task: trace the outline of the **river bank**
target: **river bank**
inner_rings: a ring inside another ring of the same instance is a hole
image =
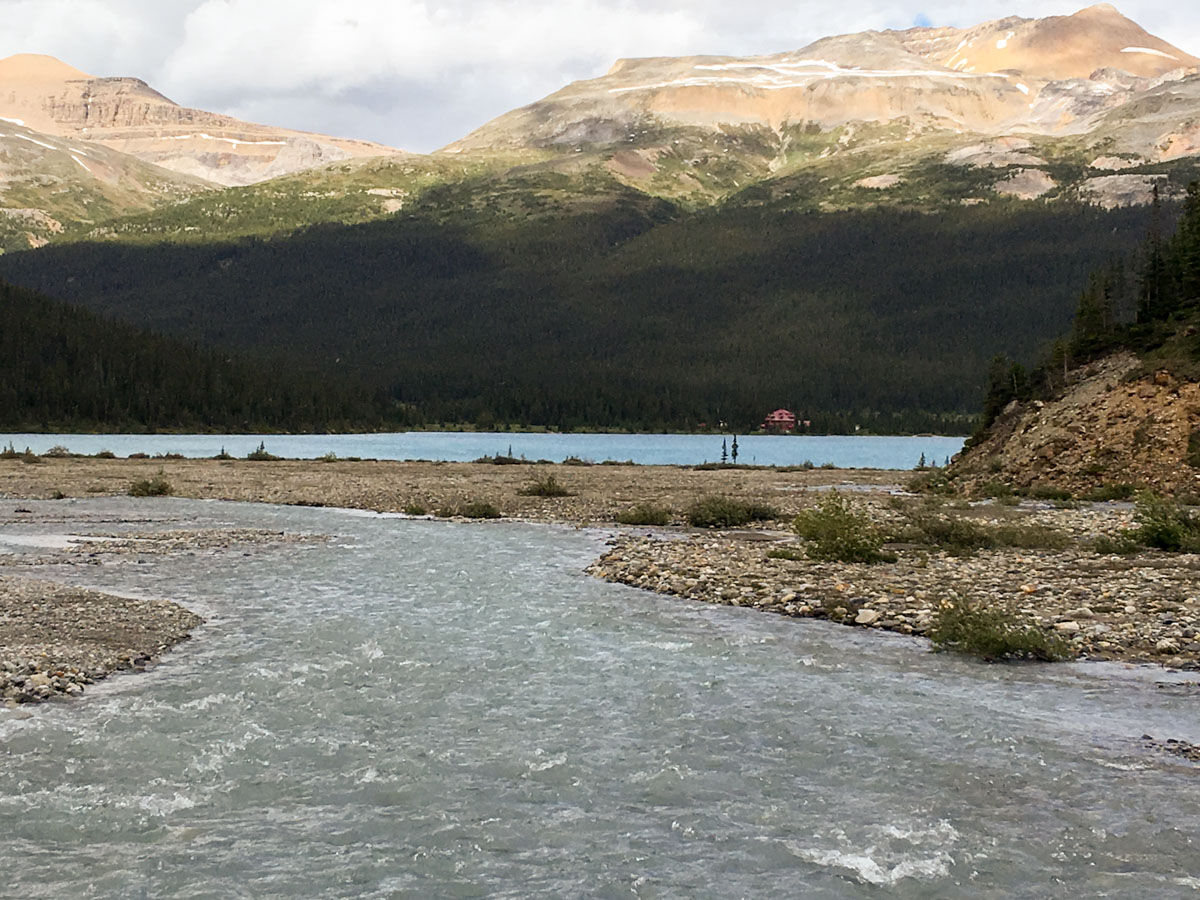
[[[187,639],[203,619],[178,604],[165,601],[127,598],[71,587],[43,580],[0,575],[0,703],[16,704],[43,701],[58,695],[69,696],[116,672],[142,669],[175,645]]]
[[[0,460],[0,496],[18,500],[0,511],[0,527],[38,517],[20,507],[20,498],[90,497],[126,495],[134,482],[161,478],[176,496],[304,506],[328,506],[398,513],[452,509],[470,501],[490,503],[507,519],[606,529],[615,545],[587,570],[596,577],[695,601],[744,606],[794,617],[822,618],[848,625],[920,636],[927,632],[940,602],[962,596],[1024,616],[1067,641],[1075,657],[1155,664],[1183,669],[1200,669],[1200,559],[1193,555],[1144,552],[1118,556],[1098,553],[1091,546],[1098,537],[1115,537],[1134,523],[1128,504],[965,504],[904,496],[901,484],[909,473],[881,470],[700,469],[640,466],[540,466],[445,463],[272,461],[48,459],[37,463]],[[966,555],[930,547],[896,545],[896,561],[869,565],[810,560],[788,526],[793,516],[816,503],[832,487],[849,493],[879,522],[893,522],[916,509],[982,526],[1043,529],[1062,539],[1056,549],[985,549]],[[731,496],[776,508],[775,518],[728,532],[689,528],[683,514],[698,497]],[[133,538],[136,551],[219,552],[255,537],[180,531]],[[616,515],[641,502],[666,509],[670,527],[618,527]],[[77,544],[44,557],[45,564],[90,564],[100,551]],[[571,495],[563,497],[523,496],[535,478],[551,474]],[[295,536],[271,536],[262,540],[294,540]],[[57,506],[46,502],[38,515]]]

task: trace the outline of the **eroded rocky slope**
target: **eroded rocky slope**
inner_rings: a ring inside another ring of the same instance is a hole
[[[991,427],[989,435],[952,463],[955,484],[971,492],[991,482],[1003,482],[1019,488],[1054,485],[1080,494],[1106,485],[1127,484],[1173,494],[1200,495],[1200,383],[1179,378],[1165,370],[1147,373],[1134,355],[1123,352],[1074,372],[1068,390],[1056,400],[1011,403]]]

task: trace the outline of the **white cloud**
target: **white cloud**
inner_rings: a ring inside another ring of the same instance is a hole
[[[560,0],[84,0],[0,0],[0,56],[18,52],[47,52],[93,74],[139,76],[181,103],[297,128],[343,134],[425,151],[448,142],[500,112],[533,101],[572,80],[599,75],[618,57],[702,53],[748,54],[794,49],[825,35],[870,29],[906,28],[921,14],[935,24],[962,26],[1009,15],[1034,16],[1069,14],[1088,1],[978,0],[897,3],[893,0],[844,0],[840,3],[781,4],[773,0]],[[1150,31],[1190,52],[1200,55],[1200,23],[1187,4],[1134,0],[1119,6]]]

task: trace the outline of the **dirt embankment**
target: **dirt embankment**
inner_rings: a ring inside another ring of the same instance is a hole
[[[949,470],[957,486],[969,492],[980,490],[987,482],[1003,482],[1015,487],[1054,486],[1080,494],[1108,485],[1128,484],[1176,495],[1200,495],[1200,384],[1180,380],[1165,371],[1130,379],[1140,364],[1134,356],[1122,353],[1072,373],[1072,386],[1058,400],[1010,405],[994,423],[989,437],[956,459]]]

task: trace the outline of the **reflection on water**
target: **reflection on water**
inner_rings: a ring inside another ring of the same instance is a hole
[[[164,528],[211,524],[324,532],[338,540],[225,555],[164,558],[57,573],[93,587],[181,599],[210,619],[196,636],[151,673],[98,685],[83,701],[40,707],[27,719],[0,711],[0,865],[8,897],[876,897],[1194,896],[1200,801],[1194,769],[1143,750],[1141,734],[1200,740],[1194,692],[1155,688],[1165,673],[1112,666],[990,667],[928,653],[918,641],[665,598],[587,579],[579,571],[601,548],[597,535],[539,526],[412,521],[312,510],[176,501],[111,500],[56,506],[103,519],[127,509],[161,512]],[[39,530],[87,531],[86,522],[68,521]]]

